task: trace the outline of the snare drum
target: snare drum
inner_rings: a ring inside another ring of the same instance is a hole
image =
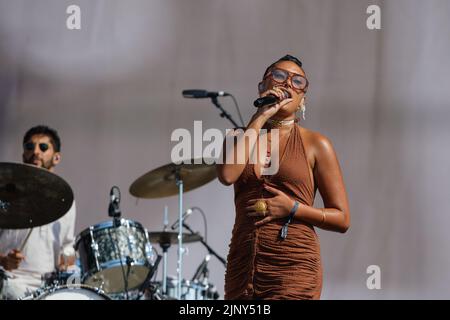
[[[121,219],[120,220],[110,221],[95,225],[86,229],[79,234],[75,242],[75,249],[79,258],[81,267],[82,282],[93,287],[101,288],[107,293],[117,293],[138,288],[145,280],[154,263],[155,257],[152,247],[149,241],[147,231],[140,223],[131,220]]]
[[[108,296],[98,289],[83,285],[75,286],[67,285],[63,285],[65,286],[50,287],[43,289],[36,298],[32,300],[111,300]]]

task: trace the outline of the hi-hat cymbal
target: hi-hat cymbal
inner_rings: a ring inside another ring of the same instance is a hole
[[[0,163],[0,229],[23,229],[45,225],[58,219],[68,212],[72,204],[74,199],[72,190],[68,183],[60,177],[45,169],[26,164],[12,163]]]
[[[214,164],[207,164],[203,161],[199,164],[195,164],[194,159],[191,159],[188,164],[183,163],[178,165],[172,163],[162,166],[147,173],[140,177],[132,183],[129,190],[132,195],[139,198],[147,198],[147,199],[164,197],[177,195],[179,191],[177,183],[177,175],[183,182],[183,191],[187,192],[203,185],[213,180],[217,177],[216,170]]]
[[[148,232],[149,240],[152,243],[156,243],[165,244],[163,243],[177,244],[178,242],[178,232],[168,232],[165,231],[161,232]],[[183,243],[187,243],[199,241],[203,238],[200,235],[196,234],[191,234],[183,233],[183,240],[182,238]]]

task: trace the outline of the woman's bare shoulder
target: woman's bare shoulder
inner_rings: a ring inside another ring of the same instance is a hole
[[[334,153],[333,147],[330,139],[323,134],[319,132],[315,131],[302,127],[300,127],[303,142],[304,140],[305,147],[314,153],[315,158],[321,154],[325,154]]]

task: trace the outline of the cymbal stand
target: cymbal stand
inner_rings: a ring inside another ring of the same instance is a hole
[[[146,277],[146,278],[142,284],[139,289],[140,294],[138,296],[136,300],[138,300],[142,297],[144,290],[149,290],[151,295],[152,295],[152,299],[154,298],[153,296],[156,295],[156,291],[152,286],[151,279],[157,270],[159,264],[161,259],[161,255],[158,254],[155,262],[149,271]]]
[[[162,294],[165,295],[167,294],[167,261],[168,263],[167,257],[167,253],[168,249],[171,245],[170,241],[165,243],[160,242],[160,245],[163,250],[163,273],[162,278],[163,276],[162,283],[163,287],[162,290]],[[164,211],[164,226],[163,231],[166,232],[168,225],[168,210],[167,206],[165,206]]]
[[[163,285],[162,294],[165,295],[167,294],[167,252],[170,246],[171,246],[170,242],[165,242],[167,243],[160,243],[160,245],[163,251],[163,281],[162,279]]]
[[[177,285],[177,299],[180,300],[181,298],[182,270],[182,258],[184,252],[182,236],[183,236],[183,229],[179,227],[178,242],[178,250],[177,273],[178,278]],[[177,185],[179,190],[179,226],[183,225],[183,181],[180,175],[180,167],[176,166],[174,172],[176,180]]]

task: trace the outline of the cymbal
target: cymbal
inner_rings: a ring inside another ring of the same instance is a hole
[[[149,240],[152,243],[166,243],[177,244],[178,242],[178,232],[168,232],[165,231],[161,232],[148,232]],[[187,243],[199,241],[203,238],[200,235],[196,234],[191,234],[183,233],[183,240],[182,238],[183,243]]]
[[[203,185],[213,180],[217,177],[215,166],[214,164],[206,164],[204,160],[199,164],[195,164],[194,159],[190,159],[188,164],[183,163],[178,165],[172,163],[162,166],[147,173],[140,177],[132,183],[129,190],[132,195],[139,198],[147,198],[147,199],[164,197],[177,195],[179,191],[177,183],[177,172],[183,183],[183,191],[187,192]]]
[[[68,212],[73,202],[74,197],[72,189],[67,182],[60,177],[45,169],[37,167],[33,165],[14,163],[0,163],[0,229],[23,229],[45,225],[58,219]]]

